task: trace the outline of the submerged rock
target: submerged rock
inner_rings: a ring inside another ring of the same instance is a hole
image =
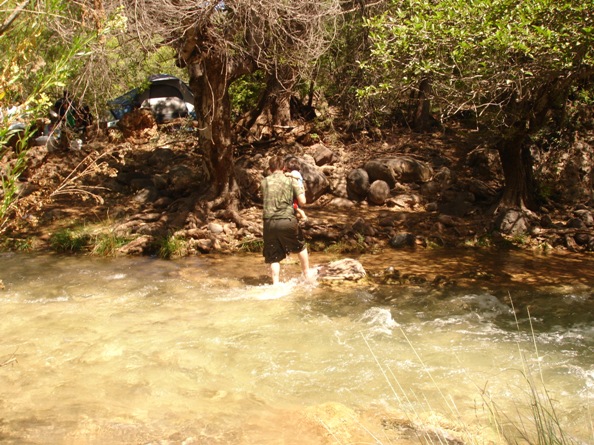
[[[321,266],[318,270],[318,280],[323,281],[338,281],[342,280],[347,281],[357,281],[365,278],[367,274],[361,263],[355,259],[345,258],[345,259],[334,261],[326,265]]]

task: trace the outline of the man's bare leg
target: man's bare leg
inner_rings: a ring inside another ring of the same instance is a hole
[[[270,268],[273,285],[279,284],[280,280],[280,262],[270,263]]]
[[[303,277],[306,281],[315,281],[315,270],[309,268],[309,257],[307,248],[304,248],[298,255],[300,261]]]

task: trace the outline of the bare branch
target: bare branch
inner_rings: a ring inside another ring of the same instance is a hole
[[[0,36],[4,34],[10,27],[11,25],[18,16],[25,8],[28,4],[29,4],[30,0],[25,0],[20,4],[18,5],[12,13],[5,21],[0,27]]]
[[[279,61],[294,68],[298,73],[311,71],[315,61],[327,50],[334,37],[342,12],[340,0],[249,0],[205,1],[197,2],[193,0],[127,0],[125,4],[134,31],[145,44],[168,44],[178,49],[185,48],[182,52],[186,59],[195,54],[196,45],[201,44],[200,51],[217,51],[228,54],[238,59],[250,59],[268,73],[273,73]],[[163,40],[153,42],[156,35],[161,36]]]

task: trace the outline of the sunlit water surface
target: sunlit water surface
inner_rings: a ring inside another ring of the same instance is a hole
[[[565,432],[582,443],[593,443],[591,402],[594,385],[594,295],[587,285],[558,284],[552,289],[486,285],[475,289],[361,285],[341,286],[306,285],[297,279],[297,265],[284,265],[284,283],[277,287],[267,286],[266,270],[259,256],[201,257],[168,262],[149,258],[108,259],[5,254],[0,257],[0,276],[6,288],[0,292],[0,444],[257,444],[418,443],[422,434],[442,434],[450,439],[474,437],[477,443],[497,438],[490,422],[490,407],[501,412],[499,424],[526,422],[532,388],[540,391],[542,379]]]

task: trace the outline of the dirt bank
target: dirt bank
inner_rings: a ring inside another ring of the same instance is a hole
[[[195,144],[195,134],[191,127],[170,123],[126,139],[117,131],[97,135],[76,150],[50,150],[46,147],[32,147],[27,169],[20,179],[20,196],[15,217],[4,230],[4,249],[76,251],[104,254],[154,254],[166,257],[222,252],[257,251],[261,246],[261,211],[256,192],[248,193],[249,180],[258,185],[269,155],[275,153],[292,154],[312,162],[321,146],[332,155],[317,167],[328,179],[328,188],[306,208],[310,220],[302,226],[312,250],[353,254],[391,249],[421,249],[447,247],[516,248],[544,251],[558,250],[588,253],[588,240],[594,239],[593,226],[570,226],[577,208],[551,204],[537,217],[547,221],[520,235],[504,236],[493,228],[493,215],[502,186],[501,173],[469,162],[469,155],[487,144],[476,132],[459,130],[420,135],[404,130],[374,133],[317,135],[298,142],[293,138],[237,146],[236,159],[251,162],[240,211],[245,224],[237,225],[220,212],[201,219],[191,213],[197,199],[195,185],[201,174],[202,156]],[[430,180],[397,182],[381,205],[370,204],[367,199],[350,199],[345,190],[345,176],[370,160],[391,158],[397,155],[430,166],[433,175]],[[585,243],[576,242],[576,233],[584,235]],[[591,209],[581,205],[581,210],[591,217]]]

